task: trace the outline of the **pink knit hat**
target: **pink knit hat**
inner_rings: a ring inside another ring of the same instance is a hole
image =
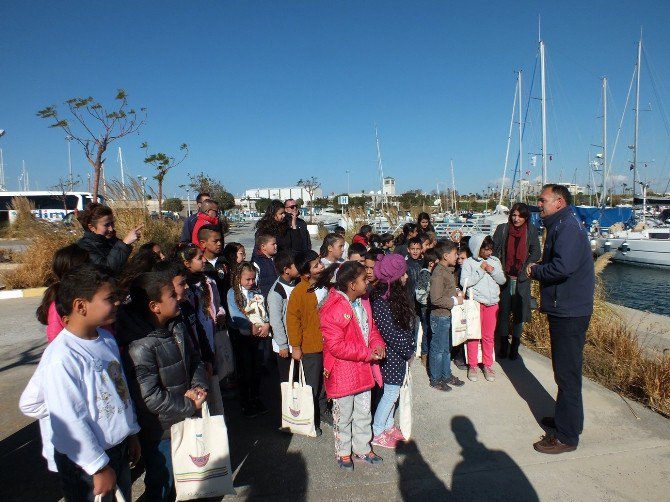
[[[384,295],[385,300],[390,294],[391,283],[401,278],[407,271],[407,265],[403,256],[399,254],[391,254],[387,255],[381,256],[375,264],[374,269],[374,275],[379,281],[388,285],[387,291]]]

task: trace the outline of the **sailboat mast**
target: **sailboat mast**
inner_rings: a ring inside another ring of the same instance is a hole
[[[523,165],[523,161],[522,134],[523,130],[522,123],[522,72],[520,69],[518,72],[518,100],[519,104],[518,113],[518,131],[519,153],[519,163],[518,161],[519,169],[519,183],[518,202],[523,202],[523,187],[522,183]]]
[[[378,129],[377,125],[375,125],[375,132],[376,142],[377,156],[378,170],[380,178],[381,198],[380,197],[381,203],[381,207],[382,213],[384,210],[385,197],[384,188],[384,182],[383,167],[380,147],[380,143]]]
[[[454,214],[457,214],[457,203],[456,196],[455,179],[454,170],[453,159],[451,159],[450,162],[451,169],[452,185],[452,197]]]
[[[121,146],[118,149],[118,159],[120,166],[121,183],[123,188],[125,188],[125,177],[123,159]]]
[[[517,81],[514,96],[513,108],[511,116],[510,121],[508,136],[502,180],[500,189],[498,205],[502,205],[503,201],[505,185],[505,181],[506,177],[508,164],[509,160],[509,154],[511,142],[512,133],[514,122],[514,117],[516,112],[517,96],[517,92],[519,84],[519,77],[517,77]],[[512,185],[509,190],[513,189]]]
[[[603,180],[602,203],[602,207],[607,206],[607,146],[607,77],[603,77],[602,91],[603,93],[602,100],[603,98],[603,123],[602,125],[603,129],[602,133],[603,139],[603,163],[602,167],[603,171]]]
[[[542,182],[544,186],[547,182],[547,136],[546,113],[546,79],[545,56],[545,48],[544,43],[541,39],[539,43],[540,53],[541,79],[541,110],[542,132]]]
[[[6,189],[5,182],[4,166],[3,153],[2,149],[0,147],[0,191],[4,191]]]
[[[638,51],[636,67],[636,93],[635,116],[634,136],[633,153],[633,205],[636,193],[637,181],[637,169],[638,147],[639,117],[640,86],[641,55],[642,53],[642,40],[641,36],[638,45]]]

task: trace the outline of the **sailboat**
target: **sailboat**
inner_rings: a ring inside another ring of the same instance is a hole
[[[653,219],[647,220],[647,194],[648,184],[638,180],[638,144],[639,122],[640,80],[642,53],[642,37],[638,43],[636,70],[636,92],[634,142],[632,147],[633,159],[632,163],[633,177],[633,204],[642,202],[641,220],[636,223],[632,228],[626,228],[622,225],[613,225],[607,231],[607,235],[598,237],[592,240],[592,246],[596,254],[613,253],[612,261],[635,265],[670,268],[670,226],[665,222]],[[641,199],[637,199],[636,192],[638,183],[641,188]],[[663,199],[656,201],[663,204]]]

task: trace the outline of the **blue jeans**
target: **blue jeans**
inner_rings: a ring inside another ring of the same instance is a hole
[[[94,501],[93,490],[93,478],[80,467],[62,453],[54,451],[54,459],[57,467],[61,485],[66,502],[73,501]],[[127,501],[131,501],[131,476],[127,448],[127,440],[123,440],[120,444],[104,451],[109,457],[109,466],[113,468],[117,478],[116,482]],[[113,492],[102,500],[114,500]]]
[[[451,346],[451,317],[430,315],[430,325],[432,333],[432,337],[430,345],[429,364],[430,376],[431,380],[451,379],[451,358],[450,354]]]
[[[377,436],[383,432],[391,429],[394,425],[394,411],[395,405],[399,397],[400,389],[400,385],[384,384],[383,390],[383,394],[379,402],[374,416],[373,427],[373,434]]]
[[[144,479],[145,487],[145,500],[149,501],[164,502],[168,502],[175,499],[174,490],[174,479],[171,454],[171,442],[169,438],[158,441],[141,440],[142,456],[144,460],[145,468],[145,475]]]

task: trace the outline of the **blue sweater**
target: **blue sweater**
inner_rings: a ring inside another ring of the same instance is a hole
[[[541,262],[532,268],[532,279],[540,280],[541,296],[541,309],[544,313],[558,317],[579,317],[591,315],[593,311],[595,280],[594,263],[588,237],[584,228],[574,215],[569,206],[542,220],[547,230]]]

